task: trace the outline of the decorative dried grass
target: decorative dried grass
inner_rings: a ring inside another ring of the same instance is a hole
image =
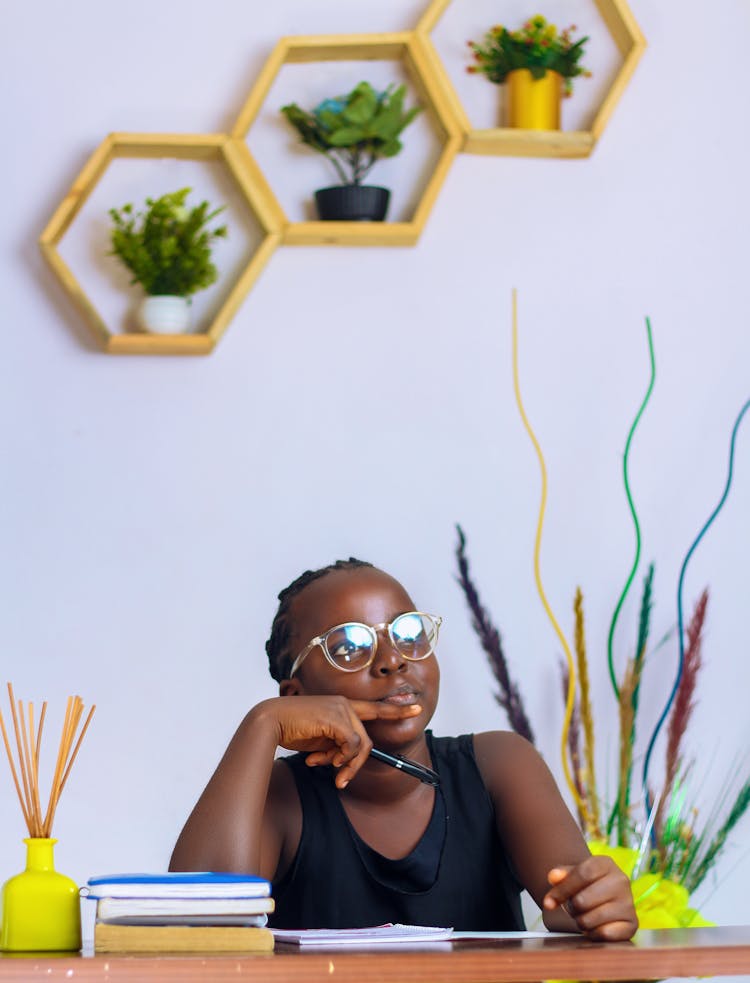
[[[479,594],[470,576],[468,559],[465,552],[466,540],[462,527],[457,524],[458,542],[456,553],[459,572],[458,581],[463,591],[472,616],[472,626],[489,660],[491,668],[501,690],[494,695],[496,700],[506,713],[510,724],[514,731],[534,744],[534,738],[531,726],[525,711],[518,686],[511,678],[502,646],[501,637],[480,599]]]
[[[595,768],[595,733],[586,648],[583,597],[581,588],[577,587],[574,602],[574,610],[575,620],[574,637],[580,695],[579,707],[584,739],[584,766],[582,780],[586,795],[588,820],[586,828],[587,835],[598,840],[603,839],[600,810]]]
[[[662,825],[664,808],[671,798],[676,778],[682,765],[682,745],[695,704],[695,694],[698,677],[702,664],[702,635],[707,612],[708,592],[707,587],[700,596],[687,629],[687,643],[682,673],[669,720],[665,768],[665,778],[661,802],[657,813],[656,826],[660,829]]]

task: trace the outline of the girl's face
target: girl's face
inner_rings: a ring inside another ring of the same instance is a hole
[[[385,748],[399,746],[419,738],[434,713],[439,692],[439,669],[434,653],[421,661],[406,660],[391,646],[387,631],[379,631],[375,657],[369,666],[356,672],[345,672],[331,666],[319,645],[309,652],[293,679],[281,682],[280,694],[341,695],[353,700],[388,701],[419,704],[422,708],[420,715],[400,721],[377,720],[365,725],[375,745]],[[348,622],[358,622],[373,626],[390,622],[399,615],[416,609],[414,602],[398,582],[379,569],[364,567],[353,570],[333,571],[309,584],[293,602],[291,611],[292,627],[290,649],[293,659],[312,640],[334,626]]]

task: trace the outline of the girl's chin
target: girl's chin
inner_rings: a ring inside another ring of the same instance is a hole
[[[415,717],[398,720],[378,720],[365,723],[365,727],[375,746],[387,750],[415,741],[421,738],[428,723],[428,719],[423,712]]]

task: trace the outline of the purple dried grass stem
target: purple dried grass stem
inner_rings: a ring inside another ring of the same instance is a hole
[[[668,730],[668,746],[667,759],[673,775],[677,773],[680,763],[681,745],[694,709],[698,675],[702,666],[702,639],[707,611],[708,595],[708,588],[704,588],[697,602],[692,617],[687,629],[687,643],[685,655],[683,675],[677,691]]]
[[[459,574],[457,579],[463,591],[472,616],[472,626],[489,660],[491,669],[500,689],[494,696],[496,701],[505,712],[512,729],[531,743],[535,743],[532,729],[525,711],[517,684],[511,679],[499,632],[492,622],[480,599],[478,592],[470,577],[468,560],[465,551],[466,539],[461,526],[456,525],[459,540],[456,552]]]
[[[661,823],[664,806],[671,796],[673,787],[682,762],[682,746],[696,702],[695,698],[698,676],[702,667],[702,639],[707,611],[708,595],[708,588],[705,588],[698,599],[686,632],[687,640],[682,673],[669,720],[665,767],[665,782],[657,817]]]
[[[581,829],[586,830],[588,824],[581,804],[587,801],[587,795],[581,779],[582,770],[581,763],[581,719],[579,702],[576,698],[574,701],[568,729],[567,741],[574,782],[579,798],[577,805]],[[563,705],[567,703],[570,680],[570,672],[566,662],[560,660],[559,666],[561,674]]]

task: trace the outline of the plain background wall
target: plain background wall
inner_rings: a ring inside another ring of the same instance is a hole
[[[37,252],[37,237],[90,153],[109,131],[214,132],[229,128],[275,40],[285,34],[395,30],[413,27],[424,0],[278,0],[272,5],[223,0],[211,4],[132,1],[127,10],[84,0],[63,5],[15,4],[2,35],[4,204],[0,235],[3,311],[0,674],[24,699],[50,700],[50,725],[60,726],[66,695],[76,692],[99,707],[55,819],[58,867],[82,882],[94,872],[164,868],[182,823],[246,708],[274,692],[263,651],[279,590],[304,569],[350,554],[370,559],[401,578],[421,607],[443,614],[443,698],[433,727],[440,734],[506,726],[455,579],[455,522],[465,528],[475,578],[500,627],[543,753],[559,776],[560,648],[534,590],[531,555],[541,487],[539,469],[513,400],[511,355],[511,289],[519,289],[520,367],[525,404],[546,456],[551,484],[541,566],[550,602],[568,632],[575,586],[585,590],[602,785],[613,781],[617,721],[605,667],[608,624],[633,557],[634,536],[620,475],[625,437],[649,379],[644,315],[653,319],[657,385],[632,449],[631,478],[643,529],[643,560],[656,562],[653,638],[673,628],[678,567],[725,484],[730,427],[750,392],[750,338],[747,316],[748,137],[745,59],[750,10],[744,0],[728,0],[717,19],[698,0],[631,0],[649,47],[591,159],[574,162],[458,155],[419,244],[411,249],[279,248],[213,355],[207,358],[112,357],[101,354]],[[688,747],[697,758],[692,791],[706,814],[731,768],[747,763],[750,421],[738,435],[735,481],[729,502],[688,568],[685,597],[689,609],[705,584],[711,589],[705,660]],[[724,923],[746,921],[747,821],[733,836],[700,900],[706,915]],[[613,66],[602,62],[608,44],[590,3],[545,8],[591,32],[594,76],[566,108],[574,125]],[[650,660],[644,685],[639,755],[666,698],[675,672],[675,638]],[[22,820],[6,767],[0,767],[0,873],[8,877],[22,866]],[[476,35],[477,7],[455,0],[450,35],[439,33],[445,59],[461,74],[466,39]],[[300,169],[310,167],[309,191],[316,187],[318,161],[295,150],[289,135],[273,177],[281,194],[300,186]],[[614,646],[620,670],[635,643],[637,596],[625,605]],[[474,79],[480,116],[495,90]],[[720,56],[701,47],[714,32],[722,35]],[[513,3],[478,20],[489,27]],[[91,250],[91,283],[102,272]],[[119,188],[102,206],[122,204]]]

